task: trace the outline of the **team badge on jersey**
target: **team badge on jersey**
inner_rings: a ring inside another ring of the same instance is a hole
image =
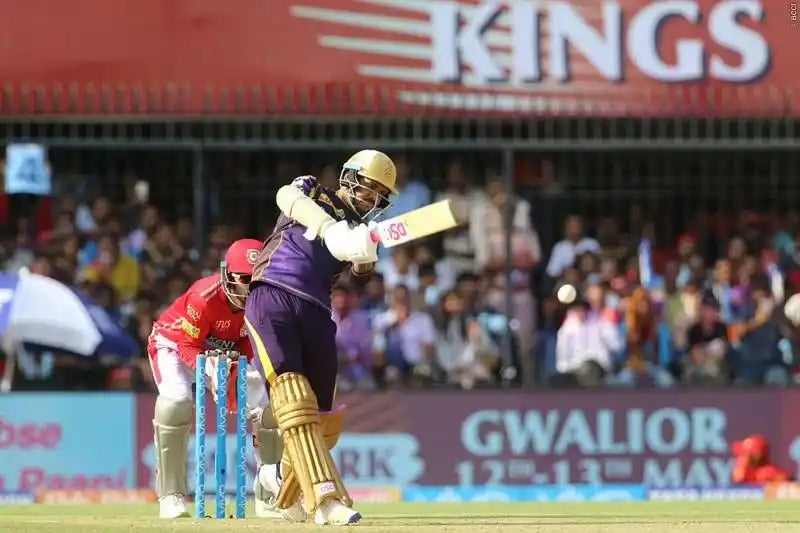
[[[251,248],[246,251],[247,262],[248,261],[251,265],[255,265],[258,257],[259,250],[252,248]]]

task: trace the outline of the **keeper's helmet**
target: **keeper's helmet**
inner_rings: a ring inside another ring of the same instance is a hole
[[[363,220],[373,220],[380,216],[391,204],[389,200],[389,195],[398,193],[395,186],[397,172],[393,161],[384,153],[374,150],[361,150],[348,159],[343,166],[339,182],[340,186],[352,208],[360,215]]]
[[[234,242],[230,245],[220,266],[222,288],[228,299],[233,306],[240,309],[244,309],[249,290],[249,285],[258,254],[262,246],[260,241],[253,239],[242,239]]]

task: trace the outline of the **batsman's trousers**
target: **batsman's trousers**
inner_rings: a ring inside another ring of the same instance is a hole
[[[338,356],[335,342],[336,326],[330,311],[318,304],[302,298],[284,289],[264,283],[253,284],[247,300],[245,312],[245,322],[255,355],[254,363],[268,383],[276,376],[288,372],[300,373],[307,378],[316,396],[321,411],[331,411],[334,400],[338,362]]]

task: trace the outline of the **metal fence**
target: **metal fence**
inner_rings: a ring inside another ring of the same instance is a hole
[[[611,216],[631,238],[649,230],[657,241],[670,241],[696,223],[698,215],[713,217],[723,233],[732,234],[740,223],[770,225],[800,202],[799,157],[800,123],[786,106],[787,95],[770,92],[726,95],[727,111],[736,110],[738,99],[759,98],[766,118],[726,116],[718,105],[708,106],[708,115],[681,116],[680,98],[664,92],[664,103],[674,102],[675,116],[582,117],[579,109],[564,112],[442,114],[383,108],[378,89],[370,106],[357,105],[340,93],[341,114],[313,115],[314,101],[324,93],[301,92],[290,107],[271,105],[268,93],[229,92],[225,98],[209,98],[209,117],[188,117],[180,113],[180,91],[157,93],[106,89],[94,93],[63,93],[55,106],[52,91],[5,91],[3,101],[8,115],[0,119],[0,138],[5,142],[31,141],[48,145],[56,192],[82,195],[105,194],[121,201],[134,177],[149,180],[152,200],[171,216],[192,216],[198,246],[202,247],[213,224],[237,224],[250,234],[261,235],[275,218],[274,193],[280,185],[298,174],[337,174],[341,163],[354,150],[370,147],[408,156],[412,169],[411,176],[428,182],[433,190],[443,187],[449,164],[458,159],[477,184],[492,170],[502,172],[507,188],[532,202],[534,223],[546,252],[561,236],[564,216],[580,212],[593,223]],[[741,213],[753,214],[745,222]]]

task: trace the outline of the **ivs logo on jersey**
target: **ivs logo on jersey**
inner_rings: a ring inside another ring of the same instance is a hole
[[[220,320],[215,322],[215,329],[219,331],[224,331],[231,327],[231,320]]]

